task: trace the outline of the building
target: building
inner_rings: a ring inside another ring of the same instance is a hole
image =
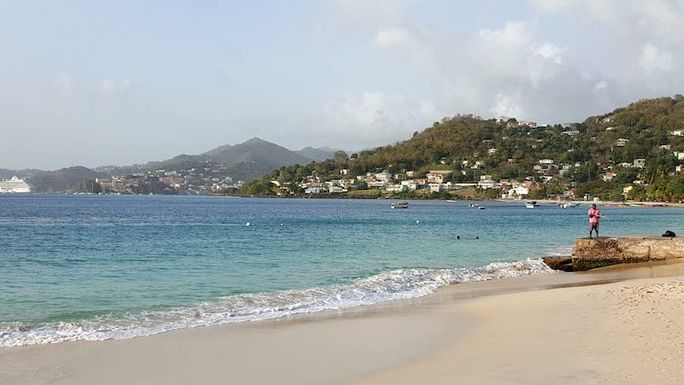
[[[497,187],[497,183],[493,181],[492,176],[490,175],[481,175],[479,180],[478,183],[478,188],[483,189],[489,189]]]
[[[386,182],[390,180],[391,178],[391,176],[386,169],[380,173],[377,173],[373,176],[375,176],[376,180],[380,181],[384,181]]]
[[[633,167],[640,168],[644,168],[645,166],[646,160],[644,159],[635,159],[633,162]]]
[[[0,193],[31,193],[31,187],[22,179],[17,178],[19,177],[13,176],[10,180],[0,181]]]
[[[520,185],[508,190],[507,198],[512,199],[526,199],[529,193],[529,189],[521,185]]]
[[[430,170],[430,171],[426,176],[429,183],[443,183],[447,180],[449,175],[454,171],[451,170]]]
[[[617,174],[612,172],[608,172],[602,175],[602,180],[607,182],[610,181],[617,176]]]
[[[623,147],[630,141],[627,139],[623,138],[619,138],[618,140],[617,138],[615,145],[618,147]]]
[[[406,191],[413,191],[417,190],[418,186],[418,184],[413,180],[403,180],[402,182],[401,180],[402,191],[405,187]]]
[[[429,190],[432,192],[447,192],[451,190],[451,182],[446,182],[448,183],[429,183]]]

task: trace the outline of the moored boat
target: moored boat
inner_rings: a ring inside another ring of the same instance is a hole
[[[526,201],[525,203],[525,207],[529,209],[531,209],[539,207],[539,203],[538,205],[536,201]]]
[[[393,204],[391,206],[392,209],[407,209],[409,204],[405,201],[401,201]]]

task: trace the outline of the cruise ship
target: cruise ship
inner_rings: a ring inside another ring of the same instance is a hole
[[[23,179],[19,179],[19,178],[15,176],[8,180],[0,181],[0,193],[31,193],[31,188]]]

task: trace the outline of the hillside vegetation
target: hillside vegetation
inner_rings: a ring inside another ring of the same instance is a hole
[[[484,119],[470,115],[460,115],[437,122],[400,143],[349,155],[339,151],[333,159],[309,164],[281,167],[262,179],[246,184],[244,193],[255,195],[302,195],[307,186],[340,184],[348,190],[361,190],[369,188],[362,177],[385,171],[391,176],[388,185],[412,178],[423,178],[431,169],[453,170],[448,181],[454,183],[475,183],[488,175],[495,181],[526,181],[531,188],[531,197],[584,196],[599,197],[603,199],[646,199],[662,201],[684,201],[684,177],[677,166],[684,161],[679,154],[684,148],[684,98],[680,94],[672,98],[668,97],[639,101],[606,114],[589,117],[582,123],[536,127],[533,122],[518,122],[514,119]]]

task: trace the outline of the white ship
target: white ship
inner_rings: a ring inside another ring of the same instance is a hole
[[[0,181],[0,193],[31,193],[31,188],[23,179],[19,179],[19,178],[15,176],[8,180]]]

